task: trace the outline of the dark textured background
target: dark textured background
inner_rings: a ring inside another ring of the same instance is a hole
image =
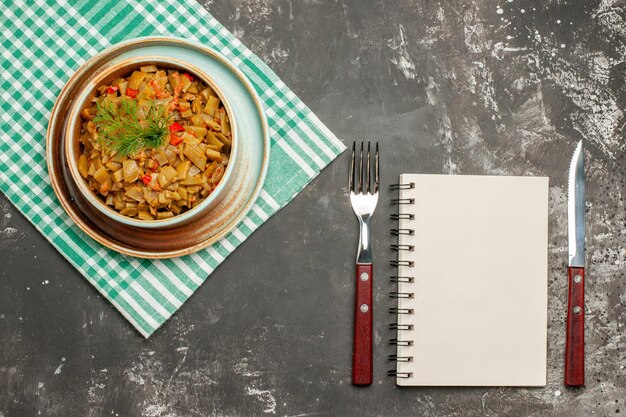
[[[626,413],[626,274],[625,211],[626,3],[622,0],[583,1],[459,0],[428,1],[316,0],[233,0],[202,2],[209,11],[265,61],[342,140],[368,139],[381,141],[384,194],[373,222],[375,263],[375,382],[366,390],[350,386],[353,274],[357,226],[346,196],[347,153],[341,156],[292,202],[241,246],[162,329],[147,341],[137,334],[4,198],[0,197],[0,417],[43,416],[267,416],[617,416]],[[387,376],[390,332],[387,328],[390,284],[384,278],[390,274],[388,185],[403,171],[428,173],[538,175],[550,176],[548,385],[544,388],[438,388],[398,389]],[[566,286],[566,172],[575,142],[585,139],[588,183],[587,387],[572,391],[562,386]]]

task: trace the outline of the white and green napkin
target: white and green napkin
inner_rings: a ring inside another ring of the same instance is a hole
[[[258,227],[288,202],[344,149],[343,145],[266,65],[198,4],[193,1],[162,0],[86,1],[44,2],[5,2],[0,10],[0,26],[2,30],[2,81],[0,156],[0,189],[37,228],[128,320],[143,336],[148,337],[184,303],[220,263]],[[271,139],[271,161],[265,187],[249,215],[230,234],[214,245],[193,255],[167,260],[146,260],[124,256],[101,246],[78,229],[62,209],[50,184],[45,161],[45,135],[51,108],[63,85],[84,61],[108,46],[127,39],[150,35],[169,35],[194,39],[219,51],[233,62],[247,75],[264,103],[269,123]]]

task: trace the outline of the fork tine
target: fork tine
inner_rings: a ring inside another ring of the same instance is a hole
[[[352,192],[354,191],[354,179],[355,159],[355,152],[356,142],[353,142],[353,143],[350,166],[349,179],[349,191]]]
[[[370,142],[368,141],[367,153],[366,176],[367,174],[366,183],[366,188],[363,192],[371,193],[372,192],[371,187],[371,183],[370,162]]]
[[[358,188],[357,191],[359,193],[363,193],[363,152],[364,148],[363,143],[362,141],[361,144],[360,154],[359,169]]]
[[[375,159],[375,188],[374,192],[378,194],[379,184],[379,151],[378,142],[376,142]]]

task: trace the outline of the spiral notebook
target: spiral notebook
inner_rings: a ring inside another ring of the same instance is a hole
[[[398,320],[390,326],[398,332],[391,341],[397,352],[389,358],[397,362],[395,370],[389,372],[400,386],[542,386],[546,384],[547,306],[548,178],[402,174],[396,187],[400,195],[392,202],[398,205],[398,214],[393,216],[399,223],[391,232],[398,235],[398,243],[391,247],[397,251],[397,259],[391,262],[397,268],[397,275],[391,278],[398,288],[391,295],[397,299],[397,306],[392,309]]]

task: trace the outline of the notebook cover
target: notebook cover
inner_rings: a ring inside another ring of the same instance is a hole
[[[412,346],[398,346],[398,356],[412,358],[410,362],[398,362],[397,372],[411,372],[411,378],[397,378],[398,385],[444,386],[542,386],[546,384],[547,308],[548,178],[538,177],[452,176],[403,174],[400,183],[414,183],[416,188],[400,191],[400,198],[414,199],[414,205],[399,205],[401,213],[414,213],[415,220],[401,220],[399,227],[414,230],[414,236],[400,236],[398,243],[415,246],[412,252],[399,252],[399,259],[414,261],[413,267],[400,267],[399,276],[414,276],[414,283],[400,283],[398,291],[413,294],[412,298],[399,299],[399,307],[412,309],[414,314],[397,316],[399,324],[413,324],[412,330],[398,332],[398,340],[411,340]]]

